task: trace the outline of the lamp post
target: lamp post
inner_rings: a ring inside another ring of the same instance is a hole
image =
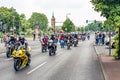
[[[67,16],[72,14],[71,13],[67,13],[66,15],[66,19],[69,17]]]
[[[40,35],[40,39],[41,41],[42,32],[41,34],[42,24],[41,22],[39,26],[39,32],[40,30],[39,35],[40,33],[39,37]]]
[[[0,28],[2,31],[2,21],[0,21]]]
[[[14,22],[15,16],[13,16],[13,29],[12,27],[13,31],[13,35],[14,33]]]
[[[2,21],[0,21],[0,25],[1,31],[2,32]],[[2,36],[1,38],[1,44],[2,42]],[[3,35],[4,34],[2,34],[2,35]]]

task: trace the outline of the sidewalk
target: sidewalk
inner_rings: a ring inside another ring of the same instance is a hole
[[[103,72],[105,79],[106,80],[120,80],[120,60],[114,60],[114,58],[110,56],[109,55],[109,50],[105,48],[107,47],[105,46],[94,46],[97,54],[98,54],[100,61]]]

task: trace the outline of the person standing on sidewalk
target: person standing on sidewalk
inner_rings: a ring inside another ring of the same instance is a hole
[[[95,44],[98,45],[98,32],[95,32]]]
[[[36,35],[34,31],[33,35],[33,39],[35,42]]]
[[[102,33],[102,45],[104,45],[105,41],[105,35],[106,34]]]
[[[98,43],[99,45],[102,44],[102,33],[99,33],[99,38]]]

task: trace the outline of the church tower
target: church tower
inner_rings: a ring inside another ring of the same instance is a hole
[[[52,27],[55,31],[55,20],[54,13],[52,13],[51,24]]]

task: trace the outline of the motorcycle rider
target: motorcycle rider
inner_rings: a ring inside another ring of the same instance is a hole
[[[55,36],[56,35],[52,34],[50,39],[53,40],[53,44],[52,44],[55,49],[56,51],[57,49],[57,47],[56,42],[57,44],[55,37]]]
[[[75,32],[74,37],[74,39],[77,39],[77,45],[78,43],[78,36]]]
[[[48,46],[48,37],[46,36],[45,35],[42,39],[42,48],[43,46],[46,47]]]
[[[87,33],[87,38],[89,41],[90,37],[90,33]]]
[[[11,44],[15,44],[17,40],[15,39],[13,35],[11,35],[7,42],[8,44],[13,43]]]
[[[73,42],[73,38],[72,34],[69,33],[67,36],[67,42],[69,40],[72,46]]]
[[[66,39],[64,34],[61,34],[59,41],[61,45],[62,43],[62,45],[66,43]]]
[[[25,38],[23,37],[25,36],[19,36],[18,41],[19,47],[24,46],[26,52],[25,52],[28,57],[29,59],[30,57],[30,53],[28,51],[28,43],[27,43]]]
[[[48,42],[48,40],[46,36],[45,35],[42,39],[42,41],[46,46]]]
[[[60,38],[60,40],[64,40],[63,41],[65,40],[65,36],[62,34]]]

